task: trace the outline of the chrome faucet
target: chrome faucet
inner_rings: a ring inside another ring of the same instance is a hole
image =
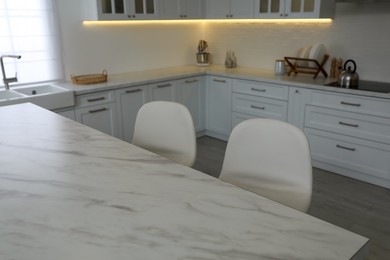
[[[15,73],[15,77],[11,78],[7,78],[5,72],[3,59],[6,58],[12,58],[19,59],[22,57],[19,55],[4,55],[0,57],[1,68],[3,76],[3,80],[5,88],[5,89],[9,90],[9,83],[16,82],[18,81],[17,76]]]

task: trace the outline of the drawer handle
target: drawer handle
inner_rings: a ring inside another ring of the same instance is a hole
[[[102,112],[107,110],[107,108],[100,108],[102,109],[90,110],[89,113],[95,113]]]
[[[157,84],[157,88],[164,88],[172,86],[169,82],[168,84],[158,85]]]
[[[266,92],[266,89],[263,89],[251,88],[252,91],[261,92]]]
[[[99,98],[91,99],[87,99],[88,102],[93,102],[105,100],[105,97],[101,97]]]
[[[226,80],[213,79],[214,82],[225,83],[226,83]]]
[[[128,90],[124,93],[128,93],[128,94],[132,93],[141,92],[141,89],[137,89],[133,90]]]
[[[187,80],[184,82],[188,84],[198,82],[198,80],[196,79],[192,80]]]
[[[346,105],[359,107],[362,105],[358,103],[351,103],[342,101],[340,102],[342,105]]]
[[[337,144],[336,147],[342,149],[350,151],[356,151],[356,148],[353,148],[347,147]]]
[[[339,124],[341,125],[353,127],[357,128],[360,126],[357,124],[353,124],[347,123],[340,121]]]
[[[265,110],[265,107],[261,107],[253,105],[251,105],[251,108],[261,110]]]

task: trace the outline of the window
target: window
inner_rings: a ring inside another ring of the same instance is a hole
[[[54,0],[0,0],[0,55],[20,55],[23,57],[18,60],[6,58],[4,60],[7,77],[13,77],[17,71],[18,80],[18,84],[23,84],[57,80],[63,78],[62,59],[60,49],[60,39],[57,20],[57,16],[55,10]],[[0,85],[3,86],[2,80]]]

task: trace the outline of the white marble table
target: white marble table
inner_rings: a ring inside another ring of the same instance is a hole
[[[166,259],[327,259],[359,259],[366,253],[368,239],[246,191],[220,181],[198,171],[182,166],[156,155],[30,104],[0,107],[0,260],[51,260]]]

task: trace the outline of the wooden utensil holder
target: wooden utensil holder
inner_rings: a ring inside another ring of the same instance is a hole
[[[284,57],[285,60],[288,64],[290,68],[287,75],[289,76],[294,72],[295,74],[300,73],[310,74],[314,74],[314,79],[318,76],[320,72],[322,73],[324,77],[328,77],[328,75],[324,68],[324,66],[330,55],[326,54],[325,54],[322,60],[319,63],[317,59],[312,59],[293,57]],[[311,67],[309,65],[305,66],[298,65],[299,63],[300,62],[304,62],[308,64],[315,64],[315,66]]]

